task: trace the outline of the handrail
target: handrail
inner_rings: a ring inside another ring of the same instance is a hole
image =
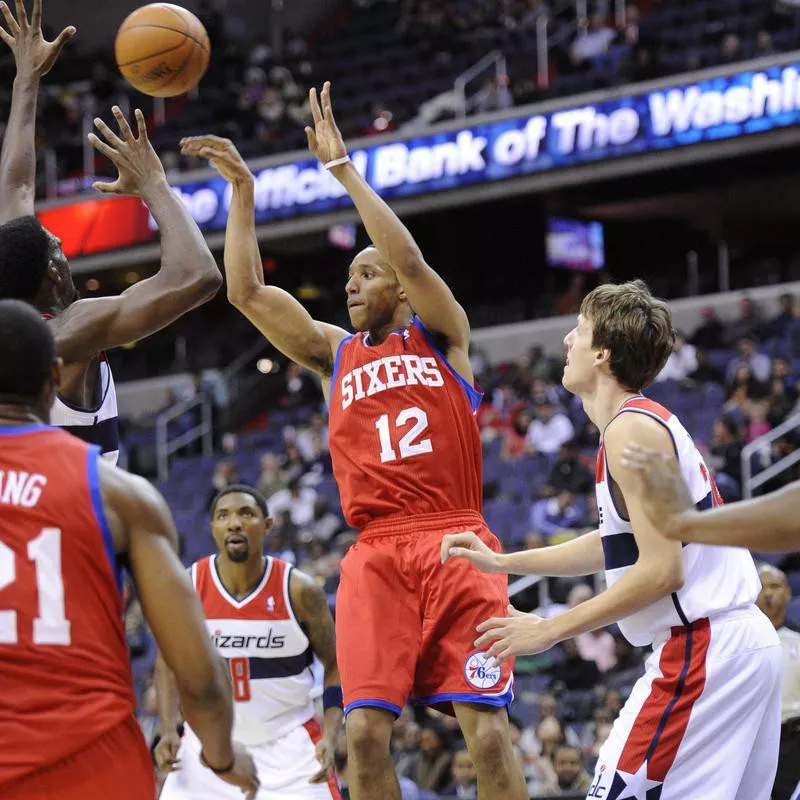
[[[508,73],[505,56],[500,50],[493,50],[458,76],[454,82],[454,93],[456,97],[460,116],[465,118],[470,110],[469,101],[467,97],[467,85],[493,65],[495,66],[495,73],[498,78]]]
[[[751,457],[765,447],[786,434],[800,426],[800,412],[788,418],[784,422],[745,446],[742,450],[741,456],[742,476],[742,490],[744,498],[751,498],[754,490],[796,463],[800,460],[800,450],[795,451],[776,462],[755,476],[752,475]]]
[[[202,451],[204,455],[210,455],[213,451],[213,432],[211,404],[205,393],[201,393],[189,400],[179,402],[159,414],[155,422],[157,465],[158,478],[161,482],[169,477],[170,456],[182,448],[200,439],[202,440]],[[201,416],[200,423],[176,437],[169,439],[168,423],[199,406],[201,410]]]

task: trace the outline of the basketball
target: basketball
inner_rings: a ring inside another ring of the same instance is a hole
[[[154,97],[173,97],[184,93],[198,84],[207,70],[210,56],[210,42],[204,26],[196,16],[182,7],[168,3],[154,3],[139,8],[125,19],[117,34],[115,44],[115,58],[121,74],[138,91]]]

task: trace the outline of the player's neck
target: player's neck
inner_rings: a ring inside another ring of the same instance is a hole
[[[35,424],[46,424],[45,420],[45,416],[39,414],[31,407],[0,403],[0,425],[7,426],[13,426]]]
[[[239,563],[230,561],[222,552],[217,559],[217,569],[220,579],[228,593],[237,599],[241,599],[254,591],[262,579],[265,567],[265,558],[251,559],[246,562]]]
[[[369,329],[368,333],[369,339],[369,343],[374,346],[383,343],[390,335],[396,331],[405,329],[410,325],[413,318],[405,309],[394,315],[390,321],[383,325],[378,326]]]
[[[626,401],[632,397],[639,394],[621,386],[614,380],[605,378],[599,381],[594,391],[581,397],[584,409],[588,417],[597,428],[602,433]]]

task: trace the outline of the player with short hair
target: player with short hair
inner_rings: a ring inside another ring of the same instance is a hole
[[[508,601],[507,580],[499,576],[486,579],[465,563],[441,566],[438,547],[443,533],[475,526],[488,548],[501,549],[483,521],[481,444],[474,413],[481,396],[474,384],[468,353],[470,331],[466,314],[444,281],[425,261],[411,234],[351,163],[331,110],[330,85],[325,83],[320,102],[314,89],[310,98],[315,128],[306,129],[311,152],[350,195],[373,243],[354,258],[345,288],[349,315],[357,334],[314,320],[292,296],[277,287],[265,285],[255,229],[253,176],[231,142],[210,136],[183,140],[183,153],[206,158],[233,185],[225,251],[228,297],[285,356],[320,375],[330,411],[330,451],[347,521],[361,533],[343,562],[337,601],[337,654],[344,692],[350,793],[354,800],[399,800],[400,790],[390,756],[392,723],[409,698],[456,714],[477,769],[480,800],[523,800],[528,794],[511,742],[506,709],[512,698],[511,663],[487,669],[485,653],[473,646],[474,626],[487,615],[502,613]]]
[[[127,564],[137,585],[142,608],[167,662],[175,672],[185,713],[200,736],[205,762],[226,781],[254,796],[258,786],[254,765],[244,749],[232,744],[232,701],[227,678],[206,635],[202,611],[178,559],[175,526],[162,497],[146,481],[123,472],[100,457],[98,449],[46,424],[61,374],[52,331],[32,307],[20,301],[0,300],[0,549],[0,796],[5,800],[153,800],[155,787],[151,758],[135,717],[135,699],[122,614],[122,564]]]
[[[237,741],[247,745],[255,760],[261,785],[257,800],[342,800],[333,770],[336,739],[342,723],[342,695],[336,659],[334,624],[323,586],[279,558],[264,555],[264,543],[272,524],[264,497],[249,485],[237,484],[222,489],[211,505],[211,529],[219,553],[195,562],[189,572],[205,613],[207,629],[218,651],[229,663],[235,702],[234,734]],[[236,800],[237,792],[220,787],[197,763],[200,742],[189,724],[181,743],[177,735],[178,713],[173,680],[160,658],[155,669],[161,738],[156,750],[157,763],[168,773],[160,800]],[[324,667],[324,729],[316,722],[311,694],[315,682],[311,668],[315,654]]]
[[[48,73],[66,41],[76,32],[73,26],[65,29],[54,42],[46,42],[41,31],[42,0],[34,0],[30,21],[21,0],[16,0],[17,20],[4,3],[0,7],[9,30],[0,27],[0,36],[13,52],[17,67],[9,118],[0,155],[0,298],[14,298],[32,303],[49,321],[55,335],[58,354],[63,360],[62,383],[51,414],[52,423],[100,447],[105,457],[116,463],[119,447],[117,404],[112,373],[104,355],[105,351],[149,336],[216,295],[223,279],[200,231],[185,206],[169,187],[161,162],[149,142],[142,112],[136,110],[137,134],[133,133],[119,108],[112,109],[120,130],[117,135],[100,118],[94,121],[105,141],[90,133],[92,145],[115,165],[119,174],[114,183],[96,183],[93,187],[104,193],[138,195],[148,207],[161,231],[162,261],[160,270],[152,277],[137,283],[118,296],[80,300],[60,240],[47,231],[34,216],[36,172],[35,129],[37,98],[41,78]]]
[[[715,484],[691,438],[674,414],[640,394],[664,366],[673,344],[671,317],[667,304],[654,298],[642,281],[600,286],[584,298],[576,327],[566,336],[567,356],[562,385],[582,399],[585,412],[602,433],[595,477],[600,529],[560,545],[500,557],[490,552],[470,533],[446,537],[442,543],[443,560],[459,555],[488,570],[514,573],[565,576],[588,575],[604,568],[609,589],[550,620],[509,610],[510,617],[485,620],[476,643],[502,661],[514,655],[543,652],[559,642],[616,622],[632,645],[652,645],[654,650],[602,749],[588,798],[654,800],[767,800],[775,773],[780,729],[780,647],[775,631],[755,605],[760,583],[751,556],[742,550],[682,544],[666,540],[646,513],[641,481],[622,461],[629,441],[639,441],[677,464],[690,489],[692,502],[700,509],[722,504]]]

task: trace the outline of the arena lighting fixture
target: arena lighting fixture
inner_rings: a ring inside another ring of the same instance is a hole
[[[85,288],[89,291],[97,291],[100,287],[100,282],[95,278],[89,278],[85,283]]]
[[[125,282],[131,285],[139,281],[141,276],[138,272],[134,271],[130,271],[125,274]]]
[[[272,372],[275,366],[274,362],[268,358],[263,358],[258,360],[256,366],[259,372],[263,374],[268,374]]]

